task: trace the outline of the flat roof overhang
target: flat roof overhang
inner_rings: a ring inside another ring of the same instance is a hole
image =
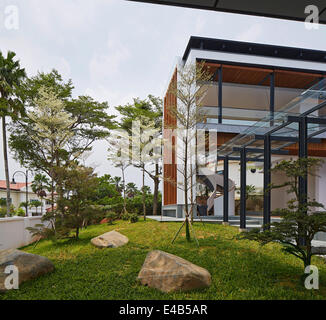
[[[250,55],[293,60],[302,61],[307,61],[321,63],[326,63],[326,51],[294,47],[273,45],[261,43],[257,43],[211,38],[195,36],[191,36],[183,55],[182,59],[185,61],[187,60],[191,50],[195,50],[212,51],[230,53]]]
[[[305,21],[307,16],[304,9],[309,5],[314,5],[318,7],[319,11],[319,23],[326,24],[326,4],[324,0],[291,0],[287,1],[281,0],[266,1],[256,0],[155,0],[128,0],[133,1],[157,4],[193,8],[198,9],[211,10],[223,12],[260,16],[290,20]]]

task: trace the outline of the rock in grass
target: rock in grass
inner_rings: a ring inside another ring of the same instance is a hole
[[[139,273],[138,278],[142,284],[149,287],[158,289],[164,292],[184,291],[188,291],[193,289],[209,287],[211,283],[211,275],[207,270],[179,257],[159,250],[155,250],[148,253],[141,270]]]
[[[129,239],[125,236],[114,230],[103,234],[99,236],[92,239],[91,238],[91,243],[97,247],[102,248],[115,248],[120,247],[128,243]]]
[[[50,272],[54,271],[54,266],[52,262],[48,259],[42,256],[37,255],[24,252],[19,250],[13,249],[9,249],[5,250],[0,250],[0,292],[6,291],[5,284],[5,279],[10,275],[4,272],[7,266],[14,265],[18,270],[18,283],[20,284],[31,279],[34,279],[40,276]],[[10,273],[13,271],[9,271]]]

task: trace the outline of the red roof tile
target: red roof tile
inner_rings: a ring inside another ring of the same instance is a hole
[[[27,185],[25,184],[27,183],[17,182],[14,184],[10,184],[10,189],[13,190],[18,191]],[[0,189],[6,189],[6,181],[4,180],[0,180]]]

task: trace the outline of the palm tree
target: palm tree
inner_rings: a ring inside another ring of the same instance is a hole
[[[41,201],[37,200],[31,200],[29,206],[32,210],[33,207],[35,207],[36,211],[36,215],[38,215],[37,209],[42,205]]]
[[[41,199],[41,213],[43,213],[43,198],[47,196],[46,191],[50,189],[50,183],[48,178],[44,175],[40,173],[39,173],[37,174],[36,174],[33,181],[31,185],[31,187],[34,193],[38,195]]]
[[[3,151],[6,182],[6,188],[7,194],[6,196],[7,212],[8,217],[10,213],[10,183],[8,161],[7,141],[6,126],[6,117],[8,116],[12,119],[17,119],[18,115],[24,111],[24,105],[20,97],[19,91],[19,87],[22,81],[26,76],[25,70],[20,68],[20,64],[18,60],[14,61],[15,53],[10,51],[8,51],[6,58],[0,50],[0,95],[1,93],[0,102],[0,116],[2,120]]]
[[[115,176],[113,179],[113,184],[114,182],[117,192],[119,192],[121,194],[123,190],[122,186],[121,185],[121,177]]]
[[[137,194],[138,190],[136,184],[132,182],[131,182],[126,185],[126,192],[129,198],[132,198]]]

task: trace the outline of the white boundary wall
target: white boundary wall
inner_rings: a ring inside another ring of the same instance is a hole
[[[41,224],[41,216],[36,216],[34,217],[18,217],[4,218],[0,218],[0,250],[9,249],[13,249],[21,247],[29,244],[33,242],[32,237],[30,233],[26,228],[35,226],[37,224]]]

